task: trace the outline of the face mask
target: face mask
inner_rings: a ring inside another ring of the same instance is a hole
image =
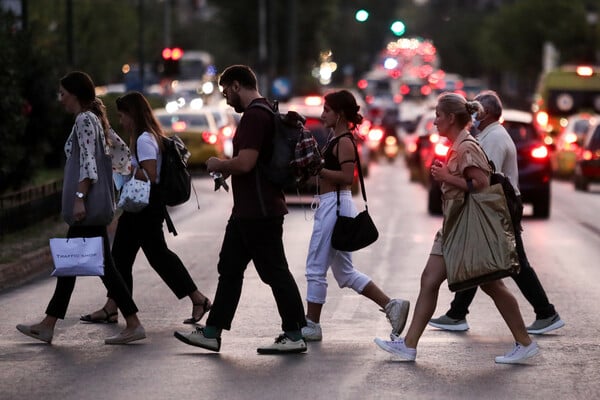
[[[481,121],[476,119],[477,115],[477,113],[473,113],[471,117],[472,119],[472,124],[475,129],[478,129]]]

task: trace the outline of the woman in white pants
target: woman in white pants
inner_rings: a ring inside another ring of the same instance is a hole
[[[392,333],[397,334],[404,328],[409,310],[409,302],[401,299],[391,299],[367,276],[354,268],[351,253],[337,250],[331,246],[331,236],[337,217],[337,200],[339,191],[340,207],[340,215],[355,216],[357,211],[352,198],[350,188],[353,180],[356,156],[353,132],[363,119],[353,94],[345,90],[326,94],[324,109],[321,117],[326,127],[333,130],[333,134],[323,152],[325,164],[318,177],[320,190],[319,206],[315,213],[313,230],[308,253],[306,269],[307,285],[307,326],[301,330],[306,341],[322,341],[322,330],[320,324],[320,317],[323,305],[326,301],[327,283],[327,272],[330,267],[340,288],[348,287],[377,303],[389,319],[392,326]]]

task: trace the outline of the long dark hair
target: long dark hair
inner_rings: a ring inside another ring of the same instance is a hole
[[[165,136],[164,132],[160,124],[154,115],[151,107],[147,99],[140,92],[132,91],[116,99],[117,110],[128,115],[132,118],[134,126],[131,133],[133,139],[131,143],[132,151],[135,155],[135,150],[137,139],[142,133],[147,132],[153,135],[162,153],[164,149],[163,142],[161,138]]]

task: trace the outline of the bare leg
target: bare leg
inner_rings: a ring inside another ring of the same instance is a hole
[[[323,305],[323,304],[314,303],[310,302],[307,302],[307,319],[308,319],[315,323],[319,323],[320,321],[320,317]]]
[[[370,299],[383,308],[389,303],[391,299],[375,284],[371,280],[365,287],[361,293],[364,296]]]
[[[446,267],[442,256],[430,255],[425,268],[421,276],[421,283],[420,290],[414,311],[412,320],[404,340],[407,347],[416,349],[419,340],[422,334],[433,314],[436,308],[440,285],[446,278]]]
[[[492,298],[496,306],[509,328],[516,342],[527,347],[532,341],[528,334],[516,299],[500,279],[481,286],[482,290]]]

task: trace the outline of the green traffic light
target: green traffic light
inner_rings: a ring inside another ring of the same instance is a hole
[[[390,27],[390,28],[394,35],[398,36],[402,36],[405,32],[406,29],[405,25],[402,21],[398,20],[394,21]]]
[[[360,10],[358,10],[355,15],[355,19],[359,22],[364,22],[368,19],[369,15],[369,14],[366,10],[362,9]]]

